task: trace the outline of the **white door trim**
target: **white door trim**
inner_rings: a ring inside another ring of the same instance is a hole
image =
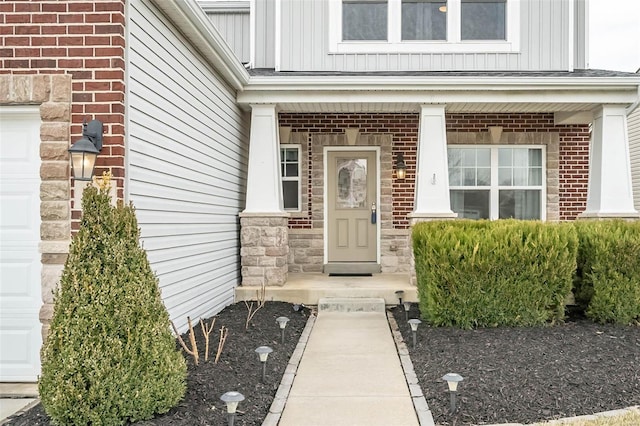
[[[376,263],[381,264],[381,231],[380,186],[381,181],[380,150],[380,146],[325,146],[323,149],[323,192],[326,196],[326,189],[328,186],[328,162],[327,160],[329,152],[344,151],[372,151],[376,153],[376,203],[378,215],[376,222]],[[323,196],[323,241],[324,249],[323,264],[328,264],[328,223],[328,205],[326,197]]]

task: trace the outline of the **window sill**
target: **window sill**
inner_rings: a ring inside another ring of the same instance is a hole
[[[328,53],[332,54],[357,53],[420,53],[424,54],[437,53],[519,53],[519,46],[514,43],[507,41],[486,42],[488,41],[446,42],[441,42],[407,41],[399,43],[385,42],[379,42],[356,41],[352,42],[341,42],[331,45]]]

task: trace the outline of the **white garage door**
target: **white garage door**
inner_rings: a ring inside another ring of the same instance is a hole
[[[40,163],[39,144],[40,122],[39,107],[0,107],[0,381],[35,381],[40,371],[41,326],[39,320],[39,312],[42,302],[40,279],[41,265],[38,247],[40,236],[40,204],[39,195],[40,179],[39,175]]]

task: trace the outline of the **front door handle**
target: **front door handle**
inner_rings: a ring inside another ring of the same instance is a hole
[[[377,211],[375,201],[373,204],[372,202],[371,213],[371,224],[376,224],[377,220]]]

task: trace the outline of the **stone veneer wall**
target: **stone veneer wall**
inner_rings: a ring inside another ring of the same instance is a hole
[[[282,285],[287,281],[288,271],[287,259],[289,252],[289,244],[287,224],[288,216],[241,213],[241,273],[243,286]]]
[[[41,284],[43,304],[40,313],[40,319],[43,324],[42,335],[46,338],[48,327],[53,311],[53,291],[59,281],[68,252],[71,235],[71,223],[69,167],[68,155],[71,101],[71,87],[72,79],[70,75],[0,75],[0,105],[40,105],[40,155],[41,159],[40,212],[41,217],[40,248],[42,266],[41,273]]]

